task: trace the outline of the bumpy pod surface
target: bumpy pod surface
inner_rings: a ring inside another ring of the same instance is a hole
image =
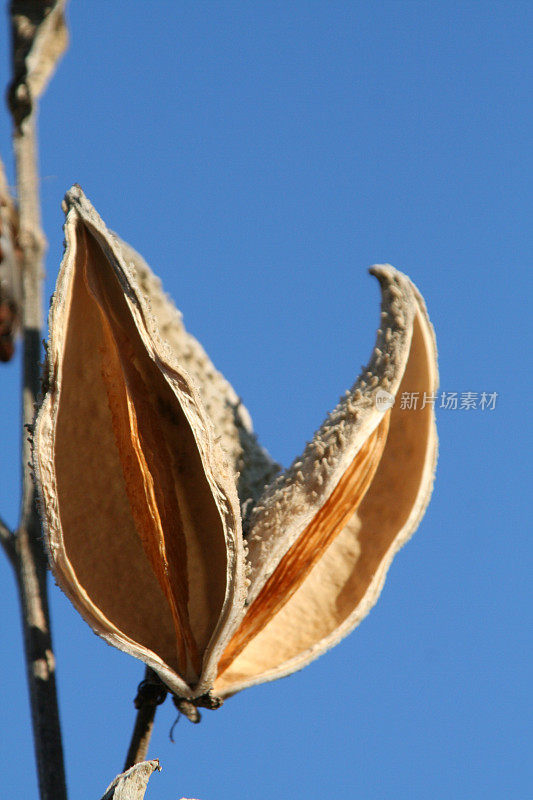
[[[421,401],[434,395],[438,381],[435,340],[422,297],[406,276],[389,266],[373,267],[382,289],[381,323],[370,363],[289,469],[283,473],[257,441],[247,411],[195,339],[185,331],[181,317],[140,255],[108,230],[78,186],[66,194],[66,248],[51,309],[45,390],[34,433],[34,463],[51,566],[57,581],[90,626],[107,641],[150,665],[177,696],[194,699],[211,691],[220,697],[300,669],[350,632],[376,603],[392,558],[417,527],[431,494],[437,450],[433,403]],[[415,407],[405,407],[397,399],[405,393],[421,398]],[[246,539],[242,534],[241,516],[246,515]]]

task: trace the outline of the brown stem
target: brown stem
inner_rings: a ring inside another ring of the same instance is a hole
[[[19,526],[10,543],[14,552],[14,564],[21,605],[22,624],[39,788],[41,800],[66,800],[67,796],[55,677],[55,665],[51,637],[47,593],[47,568],[31,466],[31,444],[28,440],[40,389],[43,265],[46,243],[41,227],[36,128],[37,102],[66,44],[62,13],[64,2],[49,0],[39,0],[30,4],[12,0],[10,7],[12,28],[13,78],[9,93],[9,103],[14,125],[13,140],[16,168],[19,214],[18,243],[21,251],[22,269],[21,309],[23,349],[22,400],[22,500]]]
[[[39,539],[31,529],[19,529],[17,536],[18,567],[17,573],[21,610],[27,677],[29,690],[35,754],[37,765],[39,789],[41,800],[66,800],[67,796],[55,676],[55,664],[50,631],[46,584],[46,569]]]
[[[36,147],[35,114],[31,113],[14,132],[14,139],[20,219],[19,238],[23,261],[22,288],[22,323],[23,357],[22,404],[23,427],[21,447],[22,469],[22,500],[20,522],[15,539],[16,569],[21,607],[25,654],[39,786],[41,800],[63,800],[67,798],[55,676],[55,664],[52,646],[47,596],[46,563],[31,467],[31,444],[28,440],[28,430],[32,424],[40,387],[43,261],[45,249],[45,240],[41,230]]]
[[[5,552],[13,567],[15,568],[16,562],[15,537],[9,528],[0,517],[0,543],[4,549]]]
[[[124,767],[124,771],[135,764],[145,760],[147,754],[152,731],[157,705],[146,704],[138,711],[133,732]]]
[[[134,702],[138,711],[124,767],[124,771],[146,758],[150,740],[157,706],[164,701],[167,691],[155,672],[151,668],[146,667],[144,680],[139,685],[137,695]]]

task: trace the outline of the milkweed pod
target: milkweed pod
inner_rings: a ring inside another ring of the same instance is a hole
[[[180,317],[143,260],[106,228],[78,186],[66,195],[66,249],[51,310],[46,390],[35,428],[34,462],[51,565],[58,582],[93,629],[112,644],[148,663],[176,696],[204,704],[206,693],[223,698],[245,688],[299,670],[350,632],[375,604],[393,556],[416,528],[428,502],[432,486],[437,446],[432,398],[438,385],[434,335],[422,298],[408,278],[388,265],[371,269],[382,289],[381,323],[371,362],[290,468],[283,473],[256,441],[248,415],[231,387],[214,368],[201,347],[184,329]],[[406,393],[420,399],[409,407],[398,400]],[[246,515],[246,540],[242,539],[241,514]]]
[[[432,397],[438,386],[437,359],[434,335],[422,297],[407,277],[388,265],[371,268],[382,289],[381,324],[371,362],[346,396],[329,416],[291,468],[266,488],[250,517],[249,556],[252,577],[246,615],[221,658],[215,692],[223,696],[264,681],[282,677],[301,668],[346,636],[366,615],[379,597],[391,559],[417,528],[431,495],[437,454],[437,440]],[[403,408],[399,398],[404,394],[420,399],[415,408]]]
[[[234,480],[193,382],[159,337],[146,302],[115,241],[79,188],[74,187],[66,197],[66,248],[51,309],[48,355],[48,389],[38,416],[35,434],[35,468],[40,488],[50,560],[56,580],[91,627],[108,642],[137,657],[155,669],[173,692],[185,698],[208,691],[215,677],[219,655],[241,614],[245,594],[244,556],[238,500]]]

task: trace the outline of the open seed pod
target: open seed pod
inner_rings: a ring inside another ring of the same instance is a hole
[[[35,434],[35,468],[41,490],[51,562],[58,583],[93,629],[110,643],[141,659],[155,669],[174,693],[187,697],[194,686],[201,695],[212,686],[220,654],[240,615],[245,597],[244,556],[239,505],[233,476],[192,381],[160,339],[133,272],[125,265],[120,249],[80,190],[75,188],[67,195],[66,248],[51,309],[47,391],[38,417]]]
[[[382,292],[381,326],[370,364],[286,473],[269,485],[251,513],[248,538],[251,576],[246,615],[221,658],[215,690],[221,697],[260,682],[281,677],[301,668],[347,635],[366,615],[378,599],[392,558],[417,528],[431,495],[437,452],[437,441],[433,405],[438,382],[435,340],[422,297],[407,277],[388,266],[375,266],[371,271],[380,281]],[[417,397],[416,408],[401,407],[400,396]]]
[[[382,287],[382,321],[371,363],[290,468],[283,474],[255,439],[246,410],[198,344],[183,328],[182,319],[143,260],[106,228],[78,186],[66,195],[66,249],[52,306],[45,393],[35,426],[34,461],[52,570],[57,581],[92,628],[107,641],[149,664],[177,697],[196,699],[210,691],[220,697],[300,669],[351,631],[375,604],[393,556],[418,525],[431,493],[437,446],[432,399],[438,385],[434,335],[421,297],[409,279],[388,265],[372,268]],[[419,398],[415,408],[397,401],[405,393]],[[246,541],[242,539],[241,516],[245,515]]]

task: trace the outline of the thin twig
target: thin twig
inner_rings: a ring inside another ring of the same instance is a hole
[[[134,702],[138,711],[124,767],[124,771],[145,759],[150,741],[157,706],[165,700],[167,692],[166,688],[152,668],[146,667],[144,680],[139,685],[137,695]]]
[[[67,800],[66,787],[55,677],[55,664],[52,646],[47,596],[46,573],[47,568],[31,470],[31,447],[26,426],[31,426],[40,388],[40,372],[42,316],[41,303],[45,241],[40,226],[35,121],[34,111],[13,134],[19,197],[20,231],[19,240],[23,254],[22,309],[23,365],[22,407],[23,423],[21,447],[22,461],[22,494],[21,521],[17,532],[18,582],[21,604],[25,651],[40,795],[43,800]]]
[[[43,263],[46,243],[41,227],[36,128],[37,101],[45,86],[66,43],[62,13],[64,4],[41,0],[30,5],[19,0],[12,0],[10,7],[12,28],[13,62],[13,79],[9,92],[9,103],[14,125],[13,137],[16,169],[19,212],[19,243],[22,254],[22,328],[23,350],[22,413],[22,500],[20,522],[15,535],[16,572],[20,598],[26,663],[40,794],[41,800],[63,800],[67,798],[51,636],[47,595],[47,569],[31,467],[31,445],[28,438],[40,389]],[[34,55],[30,69],[28,54]]]
[[[15,538],[11,531],[0,517],[0,544],[2,545],[7,556],[15,569],[16,567],[16,561]]]

